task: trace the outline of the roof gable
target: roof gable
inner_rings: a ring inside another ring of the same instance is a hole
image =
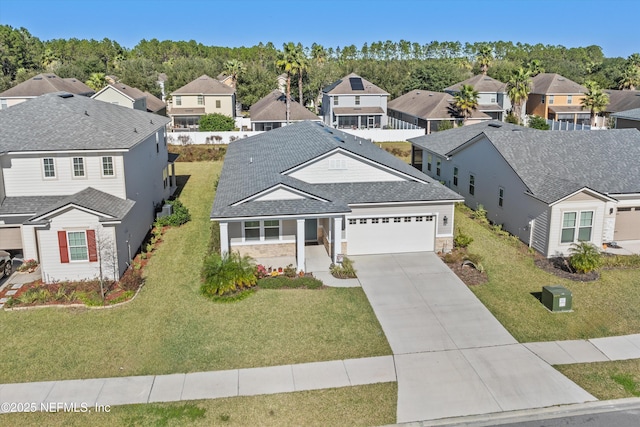
[[[0,97],[5,98],[13,97],[17,98],[30,97],[36,97],[44,94],[62,91],[85,96],[92,95],[95,91],[80,81],[74,78],[67,78],[63,79],[56,75],[51,73],[43,73],[35,76],[30,79],[15,86],[1,93]]]
[[[146,98],[145,93],[136,88],[125,85],[121,83],[117,83],[115,84],[109,84],[92,96],[95,99],[99,99],[100,95],[108,91],[115,91],[121,94],[133,102],[134,101],[139,99]]]
[[[324,88],[322,92],[332,95],[390,95],[385,91],[369,81],[354,73],[352,73]]]
[[[198,78],[190,82],[171,93],[173,95],[231,95],[235,93],[234,89],[217,80],[206,75],[203,75]]]
[[[471,85],[476,91],[484,93],[502,93],[506,92],[506,84],[491,77],[486,75],[480,74],[446,88],[444,90],[448,92],[459,92],[463,85]]]
[[[65,198],[50,206],[42,208],[30,221],[37,222],[51,217],[56,216],[70,208],[74,208],[84,211],[101,218],[101,221],[110,220],[120,220],[124,218],[135,204],[134,200],[123,199],[90,187],[88,187],[78,192]]]
[[[531,93],[538,94],[582,94],[588,91],[583,85],[581,85],[556,73],[541,73],[532,78],[532,86]]]
[[[276,89],[252,105],[250,109],[250,115],[252,122],[286,122],[286,95]],[[307,120],[320,120],[318,117],[298,102],[290,100],[290,120],[294,121]]]

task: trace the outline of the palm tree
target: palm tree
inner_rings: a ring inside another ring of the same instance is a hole
[[[522,67],[518,69],[514,70],[512,75],[507,82],[507,92],[512,104],[513,113],[519,122],[522,120],[522,115],[523,107],[526,103],[531,89],[531,79],[529,70]]]
[[[588,90],[585,94],[585,98],[581,102],[583,109],[588,108],[590,109],[590,121],[592,126],[595,126],[595,122],[596,114],[605,110],[605,109],[609,103],[609,96],[601,90],[596,82],[589,81],[584,84]]]
[[[478,64],[483,75],[486,75],[489,67],[493,59],[493,51],[491,47],[487,44],[483,44],[479,49],[476,58]]]
[[[106,78],[104,73],[91,73],[90,78],[84,83],[88,86],[96,92],[97,92],[106,86],[107,84]]]
[[[231,77],[233,88],[237,90],[237,83],[238,79],[241,74],[246,73],[247,69],[241,61],[234,59],[225,62],[224,67],[226,74]]]
[[[545,72],[544,68],[542,66],[540,61],[536,59],[533,59],[527,63],[527,67],[530,74],[530,77],[534,77],[537,75]]]
[[[624,69],[620,82],[620,89],[624,89],[635,90],[636,86],[640,86],[640,67],[634,66],[630,64]]]
[[[327,53],[325,49],[322,45],[314,43],[312,45],[311,51],[311,55],[314,61],[319,65],[321,65],[325,63],[327,58]]]
[[[286,112],[286,122],[290,123],[290,117],[291,81],[291,73],[297,68],[296,57],[296,47],[292,41],[287,43],[283,44],[283,51],[278,53],[278,57],[276,61],[276,66],[287,74]]]
[[[299,103],[304,106],[303,97],[303,89],[302,85],[303,79],[303,74],[308,70],[309,66],[309,62],[304,52],[302,45],[300,43],[296,46],[295,55],[295,64],[292,70],[294,74],[297,74],[298,78],[299,99]]]
[[[468,119],[476,108],[477,108],[478,104],[479,93],[474,89],[472,85],[462,85],[460,90],[454,97],[454,105],[460,113],[464,120]]]

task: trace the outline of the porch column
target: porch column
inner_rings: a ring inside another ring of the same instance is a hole
[[[297,219],[296,222],[297,227],[296,234],[296,261],[297,265],[296,270],[298,273],[305,269],[305,219]]]
[[[220,231],[220,238],[221,252],[222,254],[227,253],[229,253],[230,249],[229,241],[228,224],[227,222],[221,222],[219,223]]]
[[[337,217],[333,219],[333,226],[332,247],[333,245],[332,252],[332,261],[334,264],[337,263],[337,254],[341,252],[342,228],[342,217]]]

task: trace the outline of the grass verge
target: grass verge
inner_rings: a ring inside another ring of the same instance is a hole
[[[409,163],[411,162],[411,143],[404,141],[399,141],[395,142],[380,142],[374,143],[381,148],[387,151],[406,162]]]
[[[555,366],[559,371],[597,398],[601,400],[606,400],[636,397],[640,397],[640,359],[627,360],[620,361],[565,365]]]
[[[209,215],[214,193],[214,183],[221,168],[221,162],[176,163],[179,184],[184,184],[180,199],[190,209],[192,220],[179,228],[168,229],[145,269],[146,284],[136,299],[129,304],[110,310],[64,309],[46,309],[10,312],[0,311],[0,326],[2,333],[0,383],[177,373],[279,365],[392,354],[389,345],[364,293],[361,288],[309,290],[260,290],[246,300],[231,304],[215,304],[199,294],[199,274],[210,237]]]
[[[2,415],[4,421],[11,425],[83,426],[95,425],[126,426],[177,426],[181,425],[200,426],[295,426],[365,426],[390,424],[395,423],[397,387],[396,382],[371,385],[261,396],[240,397],[199,401],[159,404],[129,405],[112,407],[110,413],[26,413]]]

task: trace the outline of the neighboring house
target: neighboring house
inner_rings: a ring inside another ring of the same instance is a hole
[[[635,109],[640,109],[640,91],[634,90],[617,90],[607,89],[602,91],[609,96],[609,103],[603,112],[599,113],[596,118],[597,125],[601,127],[607,126],[607,120],[611,115],[613,113],[617,113]]]
[[[45,95],[0,112],[0,248],[21,251],[25,259],[33,258],[39,261],[44,282],[98,278],[101,269],[105,277],[118,279],[125,270],[146,236],[155,218],[155,209],[176,190],[174,165],[175,157],[168,155],[165,136],[165,128],[170,119],[146,112],[124,108],[85,97],[64,93]]]
[[[166,116],[167,110],[167,105],[160,99],[150,93],[145,91],[144,94],[146,97],[147,111],[154,113],[159,115]]]
[[[286,95],[277,89],[261,99],[251,106],[250,111],[251,126],[253,131],[267,131],[287,125],[286,114]],[[294,100],[290,100],[290,122],[296,122],[305,120],[320,121],[320,118]]]
[[[1,93],[0,94],[0,109],[4,109],[44,94],[62,91],[78,95],[87,96],[93,95],[95,91],[80,81],[74,78],[61,78],[54,74],[48,73],[37,75]]]
[[[111,103],[115,105],[119,105],[143,111],[147,111],[147,98],[144,92],[136,88],[120,83],[109,84],[92,96],[93,99]]]
[[[640,132],[634,129],[581,132],[540,131],[496,122],[491,122],[418,137],[411,140],[415,150],[424,150],[423,157],[431,154],[435,162],[428,173],[437,175],[453,189],[465,198],[465,203],[474,209],[481,205],[487,210],[487,217],[493,224],[498,224],[547,257],[567,255],[572,243],[588,240],[598,247],[607,242],[640,239],[640,170],[637,166],[637,160],[640,156]]]
[[[546,119],[577,124],[590,125],[590,111],[587,109],[583,109],[581,103],[584,98],[587,91],[585,87],[558,74],[552,73],[541,73],[532,78],[532,88],[526,104],[526,114],[531,115],[536,115]]]
[[[426,129],[427,134],[437,131],[441,123],[447,121],[454,125],[463,125],[463,119],[458,113],[453,105],[454,99],[452,95],[447,93],[427,91],[423,90],[413,90],[393,100],[388,103],[388,116],[393,119],[398,120]],[[479,110],[475,110],[464,124],[471,124],[486,120],[491,120],[491,117]]]
[[[368,141],[328,127],[320,122],[303,121],[231,143],[228,147],[210,218],[220,223],[221,252],[235,251],[255,257],[296,256],[298,271],[305,269],[305,244],[323,244],[332,260],[336,262],[339,254],[348,255],[432,251],[450,251],[453,241],[454,203],[463,200],[460,196]]]
[[[324,123],[335,128],[353,129],[366,128],[384,128],[387,124],[387,100],[389,96],[387,92],[356,74],[352,73],[345,77],[324,88],[322,98],[322,114]]]
[[[488,115],[492,119],[503,121],[507,113],[511,108],[511,103],[507,93],[507,85],[486,75],[479,74],[466,80],[444,89],[444,91],[455,96],[461,89],[463,85],[469,85],[473,86],[474,90],[478,92],[478,110]]]
[[[615,121],[615,129],[634,128],[640,130],[640,108],[636,108],[631,110],[618,112],[610,115]]]
[[[172,128],[197,128],[200,117],[206,114],[218,113],[235,118],[235,93],[234,89],[207,75],[204,75],[171,93],[172,99],[168,109],[168,114],[172,121]]]

